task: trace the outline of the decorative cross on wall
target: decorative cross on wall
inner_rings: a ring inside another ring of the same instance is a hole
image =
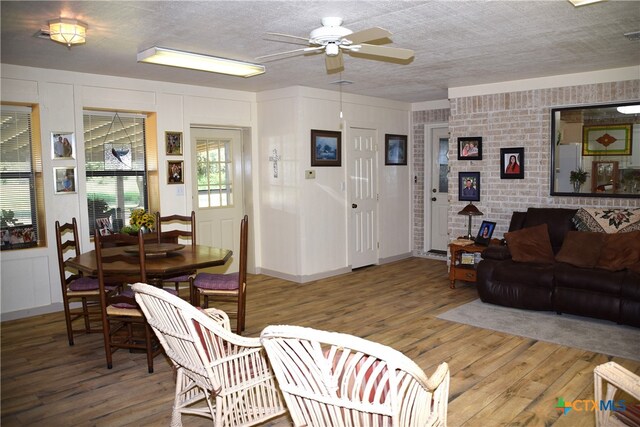
[[[274,178],[278,178],[278,162],[281,158],[282,157],[278,155],[277,151],[278,150],[274,148],[272,152],[273,152],[273,156],[269,156],[269,161],[273,162],[273,174]]]

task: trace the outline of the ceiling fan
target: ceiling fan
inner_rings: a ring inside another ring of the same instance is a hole
[[[343,53],[358,53],[375,57],[370,59],[383,60],[387,59],[408,60],[414,56],[413,50],[400,48],[387,47],[365,43],[370,41],[386,39],[393,34],[389,31],[378,26],[355,32],[347,28],[341,26],[343,21],[341,17],[324,17],[322,21],[322,27],[312,30],[308,38],[279,33],[266,33],[270,35],[293,38],[306,41],[310,46],[303,48],[257,57],[257,60],[295,53],[325,53],[325,60],[326,68],[329,73],[340,71],[344,68]]]

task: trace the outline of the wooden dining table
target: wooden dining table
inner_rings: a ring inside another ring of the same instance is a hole
[[[162,244],[146,244],[145,249],[146,256],[145,263],[145,269],[148,280],[156,281],[176,276],[199,269],[222,265],[228,261],[232,254],[231,250],[203,245],[180,245],[170,250],[162,251]],[[73,258],[68,259],[66,263],[69,267],[79,270],[87,275],[94,276],[98,274],[95,250],[91,250]],[[134,275],[140,272],[135,264],[129,264],[125,262],[114,262],[105,267],[105,272],[115,274],[126,274],[130,272]],[[137,255],[137,246],[122,246],[102,249],[103,255],[128,254],[133,257]]]

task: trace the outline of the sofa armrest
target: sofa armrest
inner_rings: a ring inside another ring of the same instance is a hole
[[[512,258],[509,250],[506,245],[491,245],[482,251],[481,256],[483,259],[494,260],[508,260]]]

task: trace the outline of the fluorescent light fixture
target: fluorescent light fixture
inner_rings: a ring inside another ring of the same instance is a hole
[[[606,1],[608,0],[567,0],[572,3],[574,7],[578,7],[587,5],[600,2]]]
[[[631,105],[621,106],[617,107],[617,111],[624,114],[640,114],[640,104],[638,105]]]
[[[48,21],[49,27],[50,38],[55,41],[67,45],[69,48],[73,45],[78,44],[82,44],[86,42],[86,31],[88,27],[86,23],[73,19],[60,18]]]
[[[249,77],[265,73],[265,67],[262,65],[246,62],[211,56],[158,47],[153,47],[137,54],[137,58],[138,62],[144,62],[170,66],[198,70],[230,75],[245,77]]]

